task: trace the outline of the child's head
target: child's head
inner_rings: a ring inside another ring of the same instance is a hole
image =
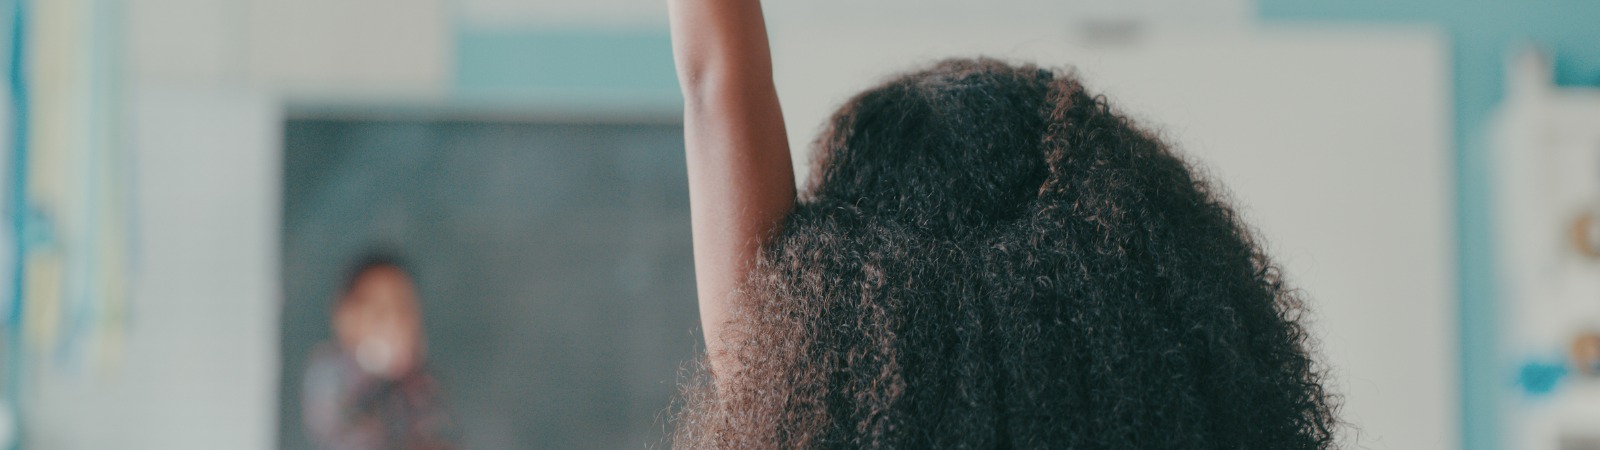
[[[411,372],[420,362],[424,348],[420,309],[412,279],[396,259],[380,256],[373,256],[365,259],[351,271],[347,283],[336,304],[333,323],[337,340],[346,353],[352,355],[359,366],[372,375],[392,379],[399,378]]]
[[[1038,192],[1048,173],[1041,145],[1046,132],[1052,72],[1031,67],[1015,68],[993,60],[950,60],[923,71],[905,75],[856,96],[835,113],[816,145],[814,167],[806,196],[818,201],[843,201],[877,219],[913,222],[934,232],[955,232],[1017,219]]]
[[[725,336],[736,369],[688,388],[677,438],[680,444],[729,448],[1327,448],[1332,444],[1333,407],[1308,352],[1300,303],[1219,194],[1163,143],[1087,91],[1072,74],[982,59],[948,61],[891,80],[852,99],[835,115],[818,143],[816,167],[806,193],[750,275]]]

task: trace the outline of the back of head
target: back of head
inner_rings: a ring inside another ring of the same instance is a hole
[[[1047,173],[1040,137],[1046,133],[1051,71],[1028,67],[1014,68],[994,60],[953,60],[902,77],[859,95],[837,112],[818,144],[816,170],[809,186],[810,200],[846,203],[880,219],[902,221],[934,233],[957,233],[1018,218],[1036,195]]]
[[[1067,73],[982,59],[946,61],[859,94],[837,113],[819,142],[812,185],[750,274],[725,338],[735,363],[714,387],[705,374],[687,388],[675,439],[682,446],[725,448],[1251,448],[1320,449],[1332,446],[1333,408],[1306,348],[1307,335],[1297,321],[1302,307],[1229,208],[1166,145],[1112,110]]]

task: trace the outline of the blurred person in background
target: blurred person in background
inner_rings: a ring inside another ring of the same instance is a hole
[[[314,350],[304,378],[303,400],[305,424],[316,444],[327,450],[371,450],[380,449],[439,450],[454,448],[452,423],[439,387],[424,365],[426,343],[423,335],[421,311],[412,277],[396,257],[374,253],[362,259],[351,271],[333,312],[334,342],[323,343]]]

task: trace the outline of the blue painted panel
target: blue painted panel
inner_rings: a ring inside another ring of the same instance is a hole
[[[536,29],[478,29],[462,25],[456,37],[455,87],[457,96],[468,101],[491,102],[529,102],[587,110],[606,109],[676,109],[682,105],[674,68],[669,33],[664,30],[562,30]]]

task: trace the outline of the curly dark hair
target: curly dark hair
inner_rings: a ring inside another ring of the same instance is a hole
[[[1310,353],[1311,339],[1301,323],[1305,308],[1220,194],[1162,141],[1086,90],[1073,73],[987,59],[957,59],[897,77],[852,99],[834,115],[817,145],[817,159],[810,184],[745,281],[725,334],[730,365],[714,384],[703,359],[683,387],[673,440],[676,447],[740,449],[842,448],[1325,449],[1335,446],[1335,404]]]

